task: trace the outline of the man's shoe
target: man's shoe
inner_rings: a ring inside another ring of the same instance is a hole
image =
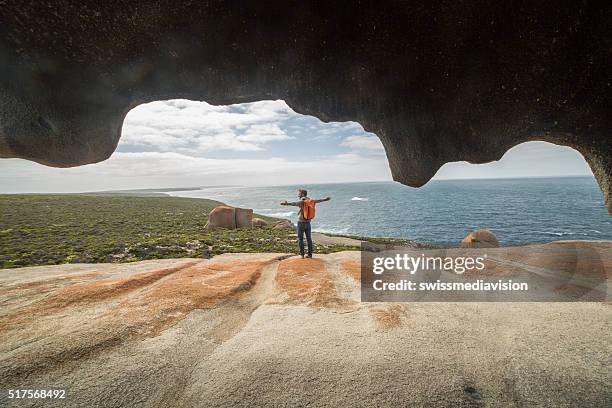
[[[302,260],[305,256],[303,255],[301,255]]]
[[[313,257],[312,254],[310,254],[305,257],[309,258],[312,258]]]

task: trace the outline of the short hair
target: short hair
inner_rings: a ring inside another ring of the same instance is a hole
[[[298,191],[299,193],[305,195],[303,196],[307,196],[307,190],[305,189],[299,189]]]

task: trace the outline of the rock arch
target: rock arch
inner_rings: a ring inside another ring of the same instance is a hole
[[[499,159],[508,148],[528,140],[542,140],[572,147],[585,156],[604,194],[608,209],[612,212],[611,81],[609,71],[612,38],[609,6],[596,2],[558,2],[554,4],[488,1],[416,1],[408,3],[365,1],[349,5],[343,2],[248,2],[237,7],[231,2],[178,3],[167,0],[148,3],[65,1],[54,3],[30,2],[5,2],[0,5],[0,157],[19,157],[62,168],[105,160],[116,149],[124,116],[133,107],[143,102],[181,97],[223,104],[282,98],[297,112],[316,116],[326,121],[357,121],[383,141],[394,179],[414,187],[426,183],[445,162],[463,160],[478,163]]]

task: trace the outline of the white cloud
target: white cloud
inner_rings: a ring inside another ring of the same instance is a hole
[[[341,146],[347,147],[353,150],[364,150],[374,152],[384,152],[384,148],[381,141],[378,137],[374,135],[370,136],[360,135],[354,135],[345,138],[342,142]]]
[[[141,105],[131,110],[126,117],[123,126],[119,149],[137,150],[172,151],[188,152],[193,155],[199,155],[206,152],[218,150],[251,151],[262,150],[267,143],[291,139],[279,125],[279,122],[294,113],[283,101],[263,101],[240,105],[215,106],[202,102],[186,100],[170,100],[153,102]]]
[[[6,159],[0,161],[0,182],[3,192],[77,192],[122,189],[217,185],[275,185],[291,183],[314,183],[356,181],[390,180],[390,173],[385,157],[362,157],[356,154],[346,154],[299,161],[275,157],[264,159],[215,159],[196,157],[175,152],[147,152],[127,153],[115,152],[108,160],[95,164],[72,168],[51,168],[21,159]]]
[[[566,146],[561,146],[541,141],[535,141],[520,144],[508,150],[500,160],[482,164],[471,164],[464,161],[447,163],[440,168],[434,178],[441,179],[500,178],[543,177],[548,177],[582,175],[593,175],[583,156],[578,151]]]
[[[267,123],[263,124],[254,124],[250,126],[241,134],[237,136],[237,139],[242,142],[249,142],[255,144],[262,144],[275,141],[287,140],[291,138],[275,123]]]

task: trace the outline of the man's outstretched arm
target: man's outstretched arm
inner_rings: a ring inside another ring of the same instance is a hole
[[[290,202],[284,201],[280,203],[280,205],[289,206],[301,206],[302,202],[301,201],[297,202]]]
[[[315,203],[319,203],[331,200],[331,198],[329,197],[325,197],[327,198],[315,200]]]

